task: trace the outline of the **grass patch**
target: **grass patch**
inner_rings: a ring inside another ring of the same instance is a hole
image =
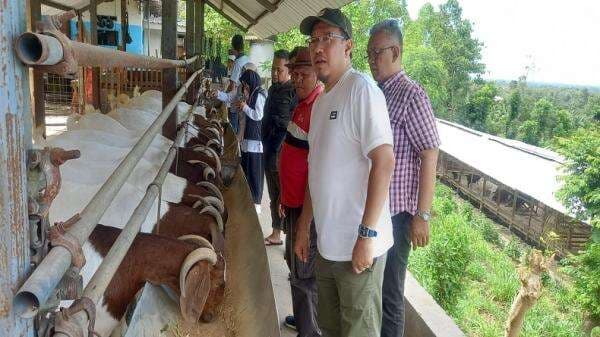
[[[434,217],[431,224],[431,239],[428,247],[413,252],[409,260],[409,268],[415,277],[452,317],[468,336],[479,337],[492,337],[503,336],[504,326],[512,301],[520,286],[516,269],[525,249],[517,238],[513,238],[503,247],[496,225],[467,202],[460,200],[451,189],[438,183],[433,206]],[[544,278],[544,292],[539,302],[527,313],[521,337],[572,337],[583,336],[581,329],[583,313],[576,301],[573,289],[558,284],[550,278]]]

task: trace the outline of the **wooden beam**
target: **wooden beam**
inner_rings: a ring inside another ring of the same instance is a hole
[[[195,36],[195,31],[196,27],[195,22],[196,17],[195,13],[196,1],[190,0],[186,0],[186,19],[185,48],[186,58],[189,58],[195,55],[195,45],[196,41]],[[188,104],[193,104],[195,94],[195,90],[188,90],[186,96],[186,100]],[[189,78],[194,71],[193,67],[186,67],[186,78]]]
[[[205,36],[204,35],[204,24],[205,4],[205,0],[194,0],[196,4],[194,13],[195,17],[194,23],[195,25],[194,30],[195,40],[195,48],[194,55],[203,55],[203,45]],[[197,63],[200,65],[198,68],[202,67],[201,60]]]
[[[246,32],[248,28],[243,26],[235,20],[230,17],[230,16],[226,14],[220,9],[209,1],[204,2],[209,5],[212,8],[218,13],[222,16],[228,20],[238,28],[244,32]]]
[[[250,26],[255,24],[256,23],[256,19],[248,14],[236,5],[229,0],[222,0],[224,4],[228,6],[237,13],[243,17],[248,21]]]
[[[31,96],[32,100],[31,105],[33,109],[34,123],[34,128],[42,127],[43,136],[45,137],[45,99],[43,71],[35,67],[31,70],[32,90],[32,94]],[[41,0],[30,0],[30,4],[29,8],[30,12],[30,25],[29,29],[32,31],[36,31],[36,23],[42,19],[41,10]]]
[[[41,0],[40,3],[47,6],[64,11],[67,11],[74,10],[74,8],[61,4],[51,0]],[[33,5],[33,0],[32,3]]]
[[[90,9],[92,5],[92,0],[90,0],[90,4],[78,9],[75,10],[78,12],[83,13],[86,11],[90,10]],[[98,5],[104,2],[111,2],[114,0],[96,0],[96,9]]]
[[[267,0],[257,0],[258,3],[262,6],[268,11],[270,12],[274,12],[278,7],[277,5],[271,3]]]
[[[90,0],[89,11],[90,9],[90,42],[93,46],[98,44],[97,17],[97,7],[99,0]],[[95,66],[92,70],[92,104],[96,110],[101,108],[100,99],[100,68]]]
[[[126,47],[127,43],[126,40],[128,33],[128,21],[127,0],[120,0],[120,9],[121,15],[120,19],[121,25],[121,43],[119,47],[119,50],[126,51]]]
[[[173,59],[177,58],[176,52],[177,48],[177,0],[162,2],[162,18],[161,51],[161,58]],[[176,69],[164,69],[162,72],[162,99],[163,109],[169,103],[174,96],[177,90],[177,76]],[[172,113],[163,126],[162,131],[163,135],[168,138],[174,140],[175,138],[177,126],[176,123],[176,114]]]

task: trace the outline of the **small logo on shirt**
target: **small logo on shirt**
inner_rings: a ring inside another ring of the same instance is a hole
[[[332,120],[337,119],[338,113],[338,111],[331,111],[330,114],[329,119]]]

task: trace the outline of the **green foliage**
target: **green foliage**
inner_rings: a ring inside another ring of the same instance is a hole
[[[582,219],[589,219],[597,228],[600,227],[599,219],[600,209],[600,124],[594,122],[589,128],[577,130],[571,137],[559,139],[557,143],[558,150],[567,160],[565,167],[565,175],[562,177],[564,184],[558,195],[572,212]]]
[[[498,92],[497,88],[492,83],[487,83],[482,86],[473,94],[469,98],[462,118],[464,123],[480,131],[485,131],[485,126],[488,116],[495,104],[495,99]]]
[[[428,248],[419,252],[421,253],[420,264],[426,271],[430,277],[426,279],[425,284],[428,290],[434,297],[446,310],[451,311],[453,310],[457,300],[464,288],[464,280],[467,274],[466,271],[471,259],[471,250],[469,244],[469,239],[467,233],[464,229],[459,215],[455,213],[451,213],[447,216],[441,217],[436,223],[432,230],[432,239]]]
[[[300,32],[297,26],[286,33],[282,34],[278,34],[275,41],[274,48],[276,50],[283,49],[287,50],[291,52],[296,46],[306,46],[306,41],[307,37]]]
[[[517,239],[513,238],[511,238],[511,239],[506,245],[503,250],[504,253],[511,258],[516,261],[519,261],[523,253]]]
[[[577,130],[570,138],[563,138],[558,141],[558,150],[566,159],[565,171],[566,175],[562,177],[564,184],[558,195],[568,208],[581,219],[590,221],[594,228],[593,237],[586,250],[571,259],[571,273],[574,279],[577,290],[577,299],[586,310],[589,316],[596,322],[600,322],[600,238],[598,234],[600,229],[600,124],[593,122],[589,128]]]
[[[434,215],[431,227],[431,244],[427,247],[413,252],[409,260],[409,269],[417,279],[434,297],[454,319],[467,336],[482,336],[497,337],[503,334],[506,320],[512,301],[520,286],[516,270],[518,263],[507,254],[507,247],[519,247],[518,239],[512,238],[505,248],[487,242],[484,237],[484,228],[493,223],[468,203],[457,198],[451,189],[438,183],[433,205]],[[576,300],[578,289],[569,285],[562,285],[551,279],[546,279],[542,296],[532,309],[526,315],[521,337],[567,337],[583,336],[581,329],[583,316],[581,307]],[[446,284],[454,298],[449,301],[444,300],[448,292],[439,290],[440,284]],[[449,246],[458,251],[447,255],[443,263],[439,261],[447,252]],[[468,257],[468,262],[464,262],[463,257]]]

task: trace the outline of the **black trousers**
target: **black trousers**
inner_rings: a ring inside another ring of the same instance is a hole
[[[249,185],[253,200],[255,204],[260,204],[261,202],[263,192],[264,176],[263,155],[262,153],[242,152],[241,155],[241,165],[244,172]]]
[[[302,207],[298,208],[286,208],[286,216],[282,221],[287,232],[286,239],[285,256],[287,264],[290,269],[290,282],[294,316],[296,320],[296,326],[299,333],[297,337],[321,337],[321,332],[318,326],[317,315],[317,286],[315,274],[315,263],[317,255],[317,236],[314,221],[311,224],[310,235],[309,258],[307,263],[302,262],[294,253],[295,233],[294,225],[301,213]]]
[[[280,191],[279,174],[277,170],[272,170],[266,167],[265,172],[266,180],[270,201],[270,207],[272,223],[272,228],[274,229],[283,230],[282,225],[278,210],[279,203]]]
[[[405,307],[404,302],[404,287],[406,272],[411,245],[410,240],[410,222],[412,217],[408,212],[403,212],[392,216],[394,244],[392,248],[387,251],[387,260],[385,268],[382,292],[383,315],[381,337],[404,337],[404,311]]]

